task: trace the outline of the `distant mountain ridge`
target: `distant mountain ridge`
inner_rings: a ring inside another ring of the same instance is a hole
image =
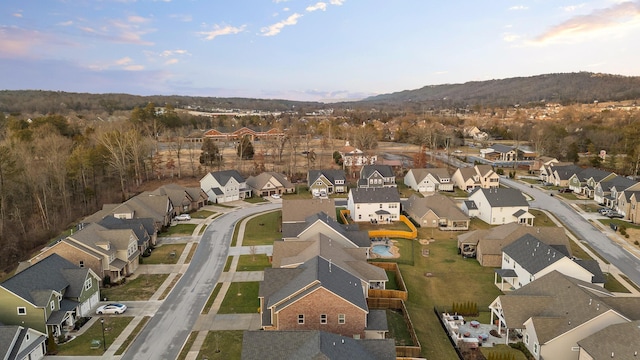
[[[584,72],[570,73],[547,74],[528,77],[519,77],[496,80],[480,81],[474,81],[461,84],[450,84],[426,86],[415,90],[408,90],[366,98],[362,102],[389,104],[410,102],[425,103],[436,105],[440,103],[463,105],[485,105],[502,106],[520,104],[544,102],[555,102],[563,104],[576,103],[589,103],[595,101],[619,101],[640,99],[640,77],[636,77]]]

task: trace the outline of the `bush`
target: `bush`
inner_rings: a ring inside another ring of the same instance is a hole
[[[639,245],[640,247],[640,242],[638,240],[634,241],[635,246],[636,245]]]
[[[519,342],[517,343],[510,343],[509,346],[515,349],[519,350],[525,355],[528,360],[535,360],[535,358],[528,350],[523,342]]]

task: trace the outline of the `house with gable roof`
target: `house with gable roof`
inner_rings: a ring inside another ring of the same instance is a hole
[[[494,171],[492,165],[476,165],[473,167],[466,167],[457,169],[452,176],[452,181],[454,185],[462,190],[470,192],[477,188],[483,188],[487,189],[499,187],[499,182],[500,176]]]
[[[211,172],[205,175],[200,181],[200,187],[208,195],[208,201],[215,203],[223,203],[233,201],[241,200],[251,196],[251,189],[247,187],[245,178],[236,170],[222,170],[224,171]]]
[[[555,186],[568,187],[570,179],[575,175],[583,171],[584,169],[579,166],[571,164],[572,165],[557,165],[550,167],[550,173],[548,174],[547,181],[551,183]]]
[[[635,321],[627,322],[611,325],[586,337],[578,342],[579,349],[578,360],[600,360],[621,359],[634,359],[640,357],[640,321],[636,320]]]
[[[440,194],[435,194],[423,198],[413,194],[403,205],[404,211],[418,224],[422,227],[432,228],[436,227],[442,230],[460,231],[469,229],[470,218],[457,206],[451,198]]]
[[[47,338],[45,334],[36,330],[15,325],[4,325],[0,324],[0,359],[7,360],[38,360],[43,359],[46,354],[46,342]]]
[[[596,185],[601,182],[612,178],[616,176],[614,173],[595,168],[589,167],[571,176],[568,183],[568,187],[576,194],[582,194],[591,198],[593,197]]]
[[[246,184],[256,196],[269,196],[275,194],[287,194],[296,192],[293,184],[289,181],[285,175],[277,172],[264,172],[256,176],[251,176],[246,180]]]
[[[52,254],[44,259],[19,272],[0,284],[0,323],[7,325],[17,325],[26,327],[48,335],[58,336],[73,328],[77,318],[91,316],[93,308],[99,303],[99,285],[100,277],[88,268],[81,268],[56,254]]]
[[[391,166],[387,165],[363,165],[360,171],[360,177],[357,184],[358,188],[374,188],[393,187],[397,187],[395,175]]]
[[[633,185],[630,189],[625,190],[620,193],[618,197],[616,211],[624,216],[625,219],[631,220],[632,216],[637,220],[637,214],[635,214],[637,206],[637,201],[636,199],[640,198],[640,189],[633,189],[634,187]]]
[[[508,188],[495,188],[491,189],[478,188],[469,195],[468,200],[474,202],[478,208],[477,217],[487,223],[493,225],[505,224],[514,222],[528,226],[533,226],[534,216],[529,211],[529,205],[522,192],[516,189]]]
[[[329,216],[326,213],[320,212],[307,217],[304,222],[291,222],[282,224],[282,236],[284,241],[304,241],[315,238],[319,234],[324,234],[329,237],[334,241],[339,242],[343,247],[364,248],[368,250],[371,246],[371,241],[367,231],[359,230],[358,226],[348,225],[343,225],[337,222],[334,217]]]
[[[199,187],[186,187],[176,184],[166,184],[151,192],[151,193],[161,195],[167,195],[171,202],[175,211],[175,215],[183,213],[188,213],[199,209],[206,205],[208,198],[207,194]]]
[[[158,230],[169,225],[175,213],[175,210],[169,196],[165,194],[159,194],[147,191],[133,197],[123,203],[117,204],[104,204],[101,210],[83,219],[81,223],[93,223],[98,222],[107,216],[111,215],[117,218],[124,219],[135,219],[150,218],[154,220],[155,226]]]
[[[347,191],[346,178],[344,170],[338,169],[324,169],[322,170],[309,170],[308,173],[307,179],[309,190],[312,194],[322,194],[323,192],[328,195],[335,193],[344,193]]]
[[[535,359],[556,360],[578,360],[580,355],[578,343],[582,340],[612,325],[626,323],[632,320],[640,303],[638,298],[625,298],[617,299],[607,290],[602,287],[575,279],[556,271],[553,271],[505,295],[498,296],[490,305],[492,323],[497,322],[499,331],[507,341],[516,332]],[[621,305],[633,301],[633,307]],[[624,310],[632,309],[630,314]],[[626,300],[621,303],[616,300]]]
[[[421,193],[431,193],[439,191],[454,191],[454,186],[449,171],[445,168],[419,168],[415,169],[410,169],[404,177],[404,184],[412,189]]]
[[[597,184],[594,190],[594,200],[600,204],[604,204],[607,208],[616,209],[618,202],[618,197],[624,190],[640,190],[640,186],[637,181],[621,176],[615,176]]]
[[[353,166],[372,165],[376,163],[377,159],[377,155],[370,155],[357,148],[350,145],[349,141],[347,141],[344,146],[339,150],[342,160],[343,166],[347,167]]]
[[[385,222],[398,221],[400,214],[400,197],[397,188],[393,187],[385,187],[381,188],[354,188],[349,191],[347,202],[347,208],[350,212],[351,218],[357,222],[367,221],[372,222]]]
[[[512,289],[517,289],[553,271],[558,271],[563,274],[588,283],[604,286],[605,278],[596,260],[575,260],[569,257],[569,249],[563,246],[548,245],[541,241],[531,234],[526,234],[502,249],[502,263],[501,268],[496,270],[495,283],[500,278],[499,286],[503,291],[505,284]]]
[[[336,220],[336,212],[335,199],[331,198],[316,198],[312,199],[283,199],[282,204],[282,224],[293,223],[304,223],[308,217],[321,212],[327,215],[335,221]]]

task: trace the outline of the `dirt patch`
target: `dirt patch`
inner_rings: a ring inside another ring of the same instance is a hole
[[[640,243],[640,229],[633,229],[627,228],[626,232],[629,236],[627,239],[624,235],[620,235],[621,238],[625,241],[631,246],[636,248],[636,249],[640,248],[639,246],[635,244],[636,241]]]

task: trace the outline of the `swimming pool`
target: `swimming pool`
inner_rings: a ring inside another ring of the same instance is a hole
[[[385,245],[374,245],[372,248],[373,253],[374,253],[382,257],[393,257],[393,255],[389,250],[389,246]]]

